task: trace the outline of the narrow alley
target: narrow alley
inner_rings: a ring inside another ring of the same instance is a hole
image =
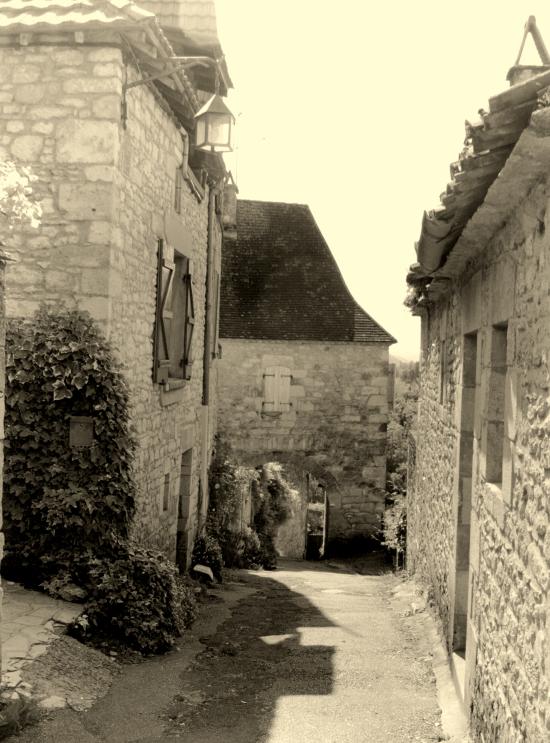
[[[430,652],[418,626],[419,618],[408,614],[392,595],[399,580],[376,565],[364,567],[362,575],[337,565],[283,561],[279,570],[272,572],[235,571],[227,584],[211,592],[212,601],[204,605],[201,618],[179,644],[179,652],[126,667],[103,699],[85,714],[66,709],[16,738],[19,743],[155,743],[174,740],[207,743],[220,740],[226,743],[347,743],[405,743],[448,739],[442,730]]]

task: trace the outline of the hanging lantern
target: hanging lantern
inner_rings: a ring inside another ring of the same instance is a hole
[[[232,152],[231,140],[232,126],[235,122],[233,115],[219,95],[215,94],[210,99],[195,115],[196,124],[195,143],[197,148],[212,152]]]

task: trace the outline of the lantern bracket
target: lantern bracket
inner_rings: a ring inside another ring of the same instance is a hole
[[[218,74],[221,61],[207,56],[172,56],[167,59],[174,62],[180,62],[175,66],[170,68],[156,75],[146,77],[139,80],[123,84],[123,91],[167,77],[180,70],[195,66],[215,66]]]

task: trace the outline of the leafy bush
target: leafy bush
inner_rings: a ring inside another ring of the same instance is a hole
[[[231,568],[254,568],[259,567],[262,563],[261,545],[260,540],[256,532],[249,527],[245,527],[242,531],[237,531],[227,530],[220,541],[222,552],[224,566]]]
[[[384,513],[383,542],[384,546],[395,552],[395,557],[396,567],[399,567],[400,556],[405,554],[406,546],[407,522],[407,507],[405,494],[395,494],[387,506]]]
[[[220,436],[216,437],[214,454],[209,471],[209,491],[210,495],[209,508],[209,519],[211,527],[220,534],[234,528],[240,512],[244,492],[248,489],[252,475],[252,470],[240,467],[231,461],[231,448]]]
[[[418,391],[418,363],[412,363],[400,366],[396,387],[397,398],[390,416],[387,431],[387,461],[386,506],[384,514],[382,533],[382,544],[394,553],[396,568],[406,550],[407,522],[407,466],[409,437],[415,426]]]
[[[278,528],[291,514],[290,500],[293,490],[282,474],[282,467],[276,463],[265,464],[255,470],[237,465],[233,462],[230,448],[226,442],[218,438],[209,476],[210,498],[207,532],[220,546],[224,566],[235,568],[252,568],[261,566],[267,569],[275,569],[277,558],[275,540]],[[253,523],[243,529],[240,520],[242,501],[251,488],[253,496]],[[199,549],[203,549],[203,543],[198,540]]]
[[[195,540],[192,556],[192,566],[199,564],[210,567],[215,578],[220,582],[222,581],[222,572],[223,562],[222,551],[219,543],[215,536],[207,532],[202,535],[198,535]]]
[[[42,309],[31,321],[12,321],[7,332],[6,440],[4,479],[4,530],[6,534],[6,552],[2,567],[5,575],[44,589],[56,597],[86,602],[84,618],[74,625],[73,633],[84,641],[113,643],[149,653],[165,651],[196,615],[194,592],[179,579],[175,567],[161,555],[133,546],[129,541],[129,525],[134,512],[135,493],[132,472],[135,444],[129,425],[127,386],[108,346],[90,317],[73,311],[59,316]],[[71,448],[69,436],[71,416],[85,416],[93,419],[93,443],[89,448]]]
[[[131,474],[135,445],[129,429],[127,386],[107,344],[89,316],[74,312],[56,315],[42,309],[29,321],[10,321],[7,332],[4,492],[4,530],[6,538],[6,552],[3,566],[4,574],[36,585],[93,557],[109,551],[116,541],[127,538],[130,520],[134,512],[134,488]],[[77,449],[68,445],[71,416],[93,417],[93,446]]]
[[[196,617],[196,600],[193,592],[179,575],[175,566],[160,554],[134,545],[121,548],[118,555],[114,558],[91,560],[89,567],[89,594],[84,621],[80,618],[72,627],[72,633],[81,639],[93,638],[94,643],[106,639],[110,644],[117,643],[145,653],[155,653],[167,651]]]
[[[291,514],[290,500],[292,496],[292,488],[283,475],[282,465],[276,463],[267,463],[261,469],[261,475],[253,490],[254,500],[254,516],[253,525],[260,542],[260,564],[266,569],[275,569],[277,562],[277,555],[275,544],[278,528],[288,519]]]

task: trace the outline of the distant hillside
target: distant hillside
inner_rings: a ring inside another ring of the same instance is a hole
[[[418,358],[407,358],[390,353],[389,356],[389,363],[393,363],[397,366],[405,365],[406,366],[413,364],[418,363]]]

